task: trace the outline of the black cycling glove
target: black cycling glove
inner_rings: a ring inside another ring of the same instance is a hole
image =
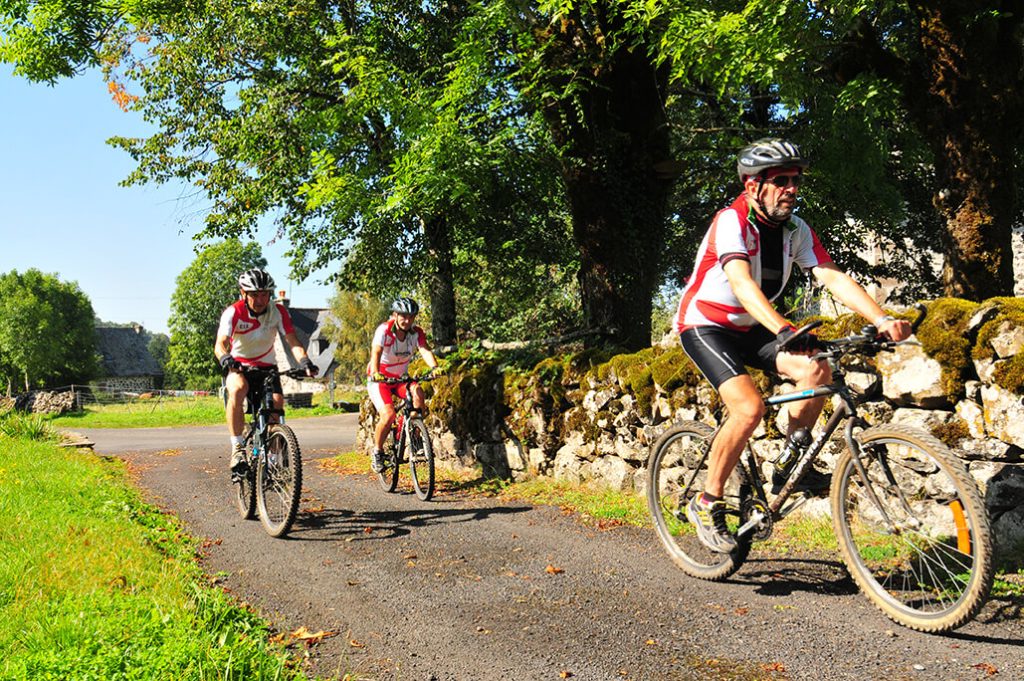
[[[317,375],[318,369],[307,356],[303,358],[299,362],[299,368],[303,369],[308,376],[312,377]]]
[[[821,348],[816,336],[810,332],[805,333],[794,341],[788,342],[797,332],[797,328],[790,325],[779,331],[776,335],[776,339],[770,343],[774,348],[776,353],[781,351],[802,352],[817,350]]]
[[[232,370],[240,370],[242,367],[241,363],[230,355],[227,354],[220,357],[218,360],[221,367],[225,372]]]

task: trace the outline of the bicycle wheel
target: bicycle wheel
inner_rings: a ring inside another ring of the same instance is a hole
[[[713,430],[703,423],[688,421],[680,423],[666,431],[653,446],[648,461],[647,502],[658,535],[675,564],[690,576],[713,581],[723,580],[739,569],[749,553],[751,541],[749,536],[737,539],[738,547],[728,554],[712,551],[699,540],[685,513],[686,504],[703,489],[707,475],[707,455]],[[732,473],[726,485],[724,500],[734,510],[727,521],[733,531],[739,526],[741,502],[749,495],[737,470]]]
[[[926,632],[945,632],[960,626],[975,616],[987,598],[993,581],[992,541],[988,517],[981,495],[962,462],[933,436],[906,426],[887,425],[867,429],[858,434],[867,479],[862,478],[848,449],[838,459],[831,490],[833,523],[843,557],[852,576],[863,593],[890,618],[908,628]]]
[[[387,492],[394,492],[397,486],[399,469],[400,455],[398,448],[396,439],[393,431],[388,436],[385,444],[384,455],[384,466],[382,470],[376,474],[379,483],[382,489]]]
[[[281,537],[289,531],[295,519],[300,501],[302,478],[302,463],[301,454],[297,440],[293,432],[287,425],[270,425],[264,453],[257,468],[257,499],[261,520],[267,533],[275,537]]]
[[[414,489],[418,498],[424,501],[430,500],[435,490],[435,466],[432,445],[428,431],[422,419],[416,418],[409,421],[407,430],[409,461],[409,465]]]
[[[256,464],[255,460],[250,458],[250,464],[249,468],[239,481],[234,483],[236,494],[236,507],[241,517],[247,520],[255,518],[256,509],[256,490],[255,479],[256,475],[255,468]]]

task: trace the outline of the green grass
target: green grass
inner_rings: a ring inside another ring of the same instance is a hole
[[[88,406],[83,412],[53,418],[49,421],[53,427],[61,429],[94,428],[169,427],[201,425],[216,425],[225,423],[223,400],[215,396],[203,397],[165,397],[159,400],[139,400],[129,403]],[[313,407],[307,408],[287,408],[287,417],[294,418],[340,413],[326,404],[328,396],[324,393],[314,395]]]
[[[281,650],[268,646],[266,624],[253,614],[233,604],[223,592],[208,585],[194,558],[196,546],[173,518],[142,502],[126,484],[123,464],[43,443],[0,436],[0,652],[0,679],[287,679],[304,678],[292,669],[294,662]]]

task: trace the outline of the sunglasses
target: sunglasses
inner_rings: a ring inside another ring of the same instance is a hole
[[[795,175],[777,175],[767,179],[766,182],[770,183],[776,187],[781,189],[791,185],[795,188],[798,188],[802,182],[802,175],[799,174]]]

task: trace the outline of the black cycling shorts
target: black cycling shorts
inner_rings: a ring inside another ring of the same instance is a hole
[[[680,336],[683,349],[698,368],[717,390],[721,384],[730,378],[747,373],[746,365],[776,374],[776,351],[770,343],[777,337],[759,324],[746,331],[739,331],[713,326],[693,327],[682,332]]]

